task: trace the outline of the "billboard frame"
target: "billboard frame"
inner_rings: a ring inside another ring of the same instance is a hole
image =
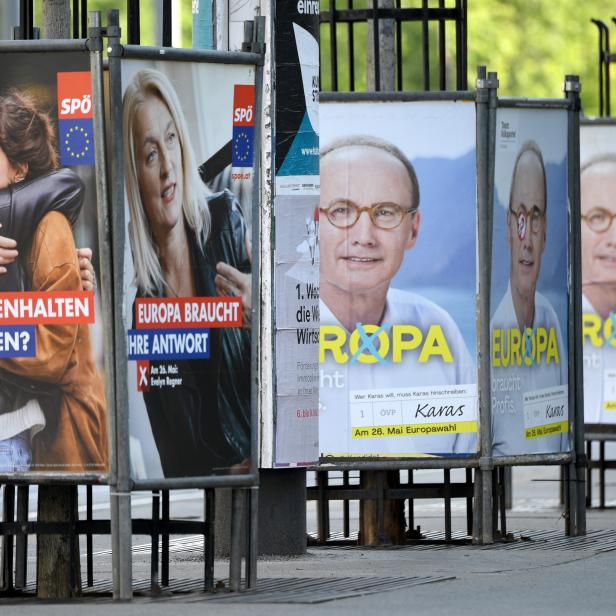
[[[474,454],[451,457],[426,458],[421,456],[401,458],[380,458],[367,456],[341,458],[322,459],[316,464],[307,466],[307,470],[316,471],[373,470],[397,470],[475,468],[480,466],[480,451]],[[477,108],[476,125],[479,126],[479,109],[478,104],[480,97],[479,90],[466,90],[462,91],[402,92],[321,92],[320,103],[350,103],[373,102],[385,103],[394,102],[440,102],[445,101],[475,103]],[[480,150],[478,141],[476,141],[477,187],[479,188],[481,170],[487,175],[487,166],[480,164]],[[483,421],[479,418],[478,444],[480,439]],[[478,250],[478,272],[481,272],[481,252]],[[478,227],[479,216],[477,216],[476,227],[476,238],[478,239],[479,225]],[[478,337],[477,350],[480,346]],[[479,285],[479,274],[477,280]]]
[[[591,497],[591,478],[592,468],[598,468],[593,465],[591,445],[593,441],[605,442],[608,441],[616,441],[616,424],[602,423],[592,423],[584,421],[584,434],[582,444],[586,446],[586,462],[588,502],[588,506],[592,508]],[[604,126],[616,127],[616,118],[609,116],[590,117],[582,116],[579,121],[580,127],[585,126],[593,127]],[[600,475],[600,483],[603,488],[604,478]]]
[[[126,336],[123,308],[114,313],[116,355],[115,360],[116,377],[117,423],[118,477],[131,491],[165,489],[207,488],[222,487],[252,487],[258,483],[257,461],[258,443],[258,386],[257,373],[259,341],[260,305],[259,261],[254,259],[252,270],[253,315],[251,337],[251,472],[240,475],[230,475],[195,477],[163,478],[139,480],[130,477],[130,458],[128,438],[129,416],[127,402],[128,396],[126,374],[127,369]],[[255,53],[149,47],[114,44],[110,41],[109,64],[111,135],[122,135],[121,109],[122,105],[121,59],[244,65],[255,67],[255,118],[260,119],[262,110],[261,87],[263,76],[263,57]],[[112,139],[112,217],[114,266],[114,298],[123,306],[124,293],[123,260],[125,239],[124,190],[124,175],[122,167],[122,137]],[[259,224],[260,216],[260,189],[259,172],[261,151],[260,142],[260,124],[256,119],[254,135],[254,153],[252,199],[252,252],[257,255],[260,248]]]
[[[566,470],[567,512],[566,531],[568,535],[585,535],[584,487],[586,462],[583,445],[583,384],[581,348],[581,303],[577,298],[581,283],[579,273],[580,238],[579,159],[579,78],[569,75],[565,77],[565,97],[557,99],[501,98],[497,97],[498,75],[479,66],[476,90],[456,92],[401,92],[321,93],[321,102],[412,102],[461,101],[476,102],[477,215],[476,219],[477,255],[477,359],[479,410],[478,449],[477,455],[449,458],[403,458],[382,460],[356,458],[322,459],[307,469],[315,471],[449,469],[454,468],[475,468],[475,509],[473,538],[482,543],[494,542],[493,512],[494,508],[493,472],[496,467],[535,465],[564,465]],[[491,388],[490,363],[480,358],[490,358],[490,319],[481,317],[490,314],[490,297],[492,260],[493,206],[496,132],[496,112],[498,108],[559,109],[567,112],[567,148],[568,242],[567,269],[569,326],[568,383],[570,452],[528,454],[496,457],[492,455],[491,421]]]
[[[249,473],[242,475],[133,480],[130,471],[129,427],[126,334],[124,318],[124,281],[123,272],[125,236],[125,214],[122,129],[122,59],[164,60],[168,61],[247,65],[255,67],[255,115],[252,199],[252,252],[259,256],[261,245],[260,179],[262,94],[264,54],[249,52],[233,52],[122,45],[120,41],[119,12],[111,9],[108,13],[108,35],[109,109],[111,142],[109,151],[112,158],[109,175],[111,212],[114,299],[121,300],[114,314],[114,335],[115,363],[116,385],[116,471],[110,496],[113,551],[113,578],[114,598],[122,600],[132,598],[132,533],[131,495],[133,491],[197,488],[205,489],[205,517],[210,529],[207,535],[214,541],[214,488],[223,487],[231,488],[230,589],[240,590],[242,539],[242,517],[246,522],[246,579],[248,587],[254,587],[256,579],[258,500],[258,447],[259,401],[258,368],[260,364],[260,330],[261,316],[260,261],[257,257],[252,263],[251,391],[251,467]],[[213,587],[213,542],[208,547],[205,577],[206,588]],[[238,488],[245,488],[248,504],[244,506],[242,494]]]
[[[87,39],[55,39],[0,41],[0,56],[12,53],[45,53],[50,52],[83,53],[89,55],[92,87],[95,161],[96,208],[100,269],[103,336],[107,340],[113,340],[113,298],[111,292],[111,260],[109,224],[110,218],[107,190],[106,155],[106,136],[104,130],[104,101],[102,85],[102,47],[100,37],[91,37]],[[104,373],[106,402],[106,419],[108,431],[108,470],[104,473],[79,473],[63,471],[56,472],[34,471],[7,473],[0,473],[0,484],[23,485],[107,485],[112,483],[115,452],[114,432],[116,419],[115,406],[115,392],[114,349],[106,345],[104,351]]]

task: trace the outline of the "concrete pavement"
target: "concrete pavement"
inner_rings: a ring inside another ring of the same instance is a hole
[[[535,540],[487,548],[479,546],[416,546],[392,549],[311,548],[302,558],[260,558],[258,571],[262,590],[254,596],[223,598],[224,592],[213,600],[197,593],[153,598],[141,595],[129,605],[112,604],[107,598],[85,598],[77,603],[55,605],[19,600],[0,602],[1,614],[77,614],[87,610],[88,616],[102,614],[171,614],[248,614],[274,616],[280,614],[423,614],[524,615],[613,614],[616,609],[616,509],[588,511],[588,538],[563,539],[564,520],[558,503],[557,468],[519,468],[515,471],[514,507],[508,516],[508,526]],[[197,579],[202,573],[202,561],[198,541],[176,541],[171,553],[170,574],[174,579]],[[442,532],[442,503],[426,501],[415,503],[416,520],[425,532]],[[134,551],[134,580],[148,580],[150,563],[146,538],[136,537],[136,543],[145,546]],[[96,579],[111,579],[111,561],[102,539],[97,539],[95,561]],[[184,493],[173,505],[187,517],[200,514],[201,507],[197,494]],[[465,510],[462,503],[453,503],[453,531],[465,529]],[[616,477],[608,475],[608,504],[616,505]],[[315,603],[309,601],[325,598],[334,585],[347,597]],[[228,563],[219,560],[216,564],[216,577],[222,579],[228,575]],[[384,590],[370,594],[361,594],[367,586],[381,584]],[[308,530],[315,530],[314,511],[309,511]],[[273,592],[286,584],[294,590],[283,593]],[[332,518],[340,517],[340,507],[332,507]],[[427,471],[425,481],[434,480],[436,472]],[[255,604],[255,599],[276,602]],[[447,578],[435,583],[416,583]],[[142,495],[142,504],[135,507],[148,507]]]

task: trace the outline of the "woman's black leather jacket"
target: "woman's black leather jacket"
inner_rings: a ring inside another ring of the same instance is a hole
[[[77,174],[69,169],[64,168],[45,174],[34,179],[14,184],[0,191],[0,235],[16,240],[19,256],[14,263],[5,266],[8,272],[0,275],[0,292],[30,291],[31,285],[25,265],[35,231],[42,218],[51,211],[60,211],[73,226],[82,208],[85,189],[84,184]],[[13,374],[0,368],[0,414],[14,410],[20,405],[19,400],[37,398],[46,406],[50,403],[56,404],[59,390],[54,386]]]
[[[51,211],[60,211],[73,226],[82,208],[85,187],[79,176],[69,169],[63,168],[43,175],[34,179],[13,184],[0,191],[0,235],[15,239],[20,256],[14,263],[7,266],[7,272],[0,276],[0,291],[18,291],[29,290],[30,286],[24,266],[35,230],[44,216]]]
[[[151,361],[151,367],[164,365],[166,371],[173,371],[173,376],[182,380],[182,384],[176,387],[151,388],[143,395],[165,477],[196,476],[228,473],[231,466],[238,464],[250,457],[250,400],[251,338],[249,330],[240,328],[210,328],[210,358],[206,359]],[[223,262],[245,273],[250,273],[251,266],[246,247],[246,224],[240,209],[231,192],[227,190],[209,197],[208,202],[212,222],[210,236],[202,250],[193,233],[188,234],[197,297],[218,296],[215,284],[216,263]],[[155,294],[159,297],[165,296],[162,289]]]

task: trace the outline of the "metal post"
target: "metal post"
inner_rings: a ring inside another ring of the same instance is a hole
[[[423,87],[424,91],[430,91],[430,69],[429,46],[429,30],[428,7],[428,0],[422,0],[422,50],[423,72]]]
[[[374,91],[381,91],[380,78],[380,56],[379,33],[378,0],[372,0],[373,14],[373,47],[374,69]]]
[[[444,505],[445,527],[445,542],[451,542],[452,538],[451,523],[451,469],[444,469]]]
[[[384,491],[385,489],[384,472],[376,472],[377,486],[377,500],[376,504],[377,508],[377,544],[383,544],[388,542],[385,536],[385,498]]]
[[[81,34],[81,38],[87,38],[88,18],[87,4],[87,0],[81,0],[81,12],[80,16]]]
[[[506,509],[512,509],[513,505],[513,467],[504,467],[504,482],[505,480],[504,489],[504,500]]]
[[[316,476],[318,493],[317,508],[318,539],[320,543],[325,543],[329,537],[329,504],[327,496],[328,476],[327,471],[316,471]]]
[[[16,537],[15,578],[15,587],[19,589],[24,589],[27,584],[27,553],[28,535],[24,533],[20,533]],[[23,524],[28,522],[29,486],[18,486],[17,491],[17,521]]]
[[[499,483],[498,481],[499,477],[498,468],[494,468],[492,471],[492,527],[494,536],[500,538],[498,524]]]
[[[348,499],[343,500],[343,536],[347,539],[350,535],[350,504]],[[343,482],[342,484],[344,488],[348,488],[350,486],[349,479],[349,471],[343,471]]]
[[[231,532],[230,551],[229,584],[230,590],[234,592],[239,591],[241,587],[242,543],[242,521],[243,505],[242,498],[243,494],[241,489],[233,488],[232,493]]]
[[[150,592],[158,594],[160,591],[160,587],[158,581],[159,557],[159,531],[160,501],[160,491],[152,491],[152,523],[151,546],[151,575]]]
[[[479,277],[478,312],[479,412],[480,422],[480,455],[479,468],[475,475],[477,487],[476,495],[479,499],[476,517],[481,517],[481,521],[477,520],[476,531],[481,534],[474,534],[473,540],[483,544],[493,543],[494,533],[492,520],[493,512],[492,484],[491,401],[490,356],[490,308],[493,200],[494,149],[496,114],[496,93],[498,82],[496,73],[486,74],[486,67],[479,67],[477,82],[477,198]]]
[[[411,531],[411,537],[415,528],[414,505],[414,498],[408,498],[408,530]],[[413,469],[408,469],[408,477],[407,484],[410,489],[414,484],[414,473]]]
[[[34,38],[33,18],[33,5],[32,0],[20,0],[20,38],[27,40],[30,40]]]
[[[586,470],[586,504],[587,508],[592,507],[592,441],[588,440],[586,443],[587,467]]]
[[[139,0],[127,0],[127,18],[128,40],[128,44],[140,45],[140,11]]]
[[[438,26],[439,62],[439,90],[446,91],[446,23],[444,19],[439,19]],[[445,8],[445,0],[439,0],[438,6],[442,9]]]
[[[579,77],[574,75],[566,75],[564,89],[570,104],[568,115],[568,178],[570,213],[569,220],[569,285],[569,409],[573,409],[573,427],[571,448],[574,455],[570,476],[570,498],[568,502],[570,531],[573,536],[586,535],[585,483],[586,457],[584,453],[584,413],[582,339],[581,278],[581,229],[580,206],[580,143],[579,139],[580,89]]]
[[[258,509],[259,487],[252,487],[245,490],[248,499],[247,520],[247,545],[245,569],[245,574],[246,586],[253,589],[256,587],[257,579],[258,536]]]
[[[13,572],[14,536],[8,533],[4,538],[2,549],[3,549],[3,565],[1,589],[5,591],[12,591],[14,587]],[[2,520],[9,522],[14,522],[15,485],[5,484],[4,488],[3,511]]]
[[[473,532],[473,499],[472,495],[466,497],[467,528],[467,535],[472,536]],[[466,489],[473,485],[473,469],[468,468],[465,469],[466,479]]]
[[[162,490],[162,522],[163,526],[161,540],[161,586],[165,587],[169,586],[169,541],[170,537],[167,529],[170,517],[169,506],[169,490]]]
[[[92,486],[88,485],[86,488],[86,518],[88,525],[88,530],[86,534],[86,556],[87,562],[86,566],[87,570],[87,587],[93,587],[93,536],[91,530],[91,524],[93,519],[92,498]]]
[[[604,510],[605,506],[605,467],[606,469],[605,460],[605,441],[601,440],[599,443],[599,508]]]
[[[127,385],[122,377],[115,382],[114,407],[110,455],[111,465],[111,491],[113,563],[114,575],[114,598],[120,600],[132,599],[132,540],[130,454],[128,430]],[[108,14],[109,98],[110,134],[114,136],[110,145],[110,187],[109,201],[113,206],[110,211],[111,229],[124,229],[124,198],[122,132],[122,114],[121,57],[119,14],[117,10],[110,10]],[[112,290],[113,301],[120,305],[123,297],[123,276],[124,238],[113,235],[112,239],[113,269],[114,275],[109,283]],[[124,375],[126,367],[126,342],[122,328],[114,321],[112,336],[115,352],[114,374]],[[120,310],[117,319],[122,319]]]
[[[499,467],[498,471],[499,475],[499,499],[500,529],[502,537],[506,538],[507,533],[506,514],[506,502],[507,480],[506,471],[512,467]]]
[[[205,501],[205,508],[206,534],[204,537],[204,592],[210,592],[214,590],[214,567],[215,545],[215,489],[210,488],[204,491]]]
[[[335,0],[330,7],[330,16],[329,14],[330,22],[330,56],[331,86],[331,91],[338,91],[337,47],[336,11]]]
[[[71,491],[70,496],[69,527],[70,527],[69,536],[70,572],[69,587],[71,596],[78,596],[81,590],[80,563],[79,538],[76,532],[76,523],[79,517],[78,510],[78,498],[77,485]]]
[[[163,26],[162,39],[163,47],[172,47],[172,13],[171,0],[163,0]]]

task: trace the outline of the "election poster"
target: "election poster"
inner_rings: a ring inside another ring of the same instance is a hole
[[[126,240],[124,257],[125,325],[127,334],[130,449],[132,478],[142,480],[248,474],[251,470],[251,345],[252,293],[251,201],[254,152],[255,100],[255,70],[253,66],[127,59],[121,61]]]
[[[585,424],[616,424],[616,278],[616,227],[613,223],[616,216],[616,125],[605,123],[588,123],[580,126],[581,202],[581,236],[583,365],[584,369],[584,406]]]
[[[319,0],[277,0],[274,4],[276,29],[274,54],[276,81],[275,92],[275,195],[319,195],[319,130],[318,107],[319,81]]]
[[[567,172],[567,110],[525,109],[498,109],[496,120],[495,168],[493,222],[491,309],[491,402],[493,455],[500,456],[565,452],[569,450],[568,367],[568,307],[567,256],[568,195]]]
[[[475,109],[473,102],[383,102],[329,102],[321,104],[321,195],[319,208],[320,290],[320,372],[319,451],[322,459],[357,457],[467,456],[476,454],[478,435],[475,302],[476,292],[476,132]]]
[[[81,52],[1,53],[0,59],[0,237],[0,476],[56,473],[103,476],[108,470],[108,424],[104,366],[105,346],[99,272],[109,264],[102,263],[99,248],[95,162],[94,107],[103,103],[93,99],[89,54]]]
[[[276,211],[275,264],[276,350],[276,397],[275,466],[304,466],[318,461],[318,418],[319,384],[318,354],[319,342],[319,199],[309,196],[277,196],[274,202]]]

